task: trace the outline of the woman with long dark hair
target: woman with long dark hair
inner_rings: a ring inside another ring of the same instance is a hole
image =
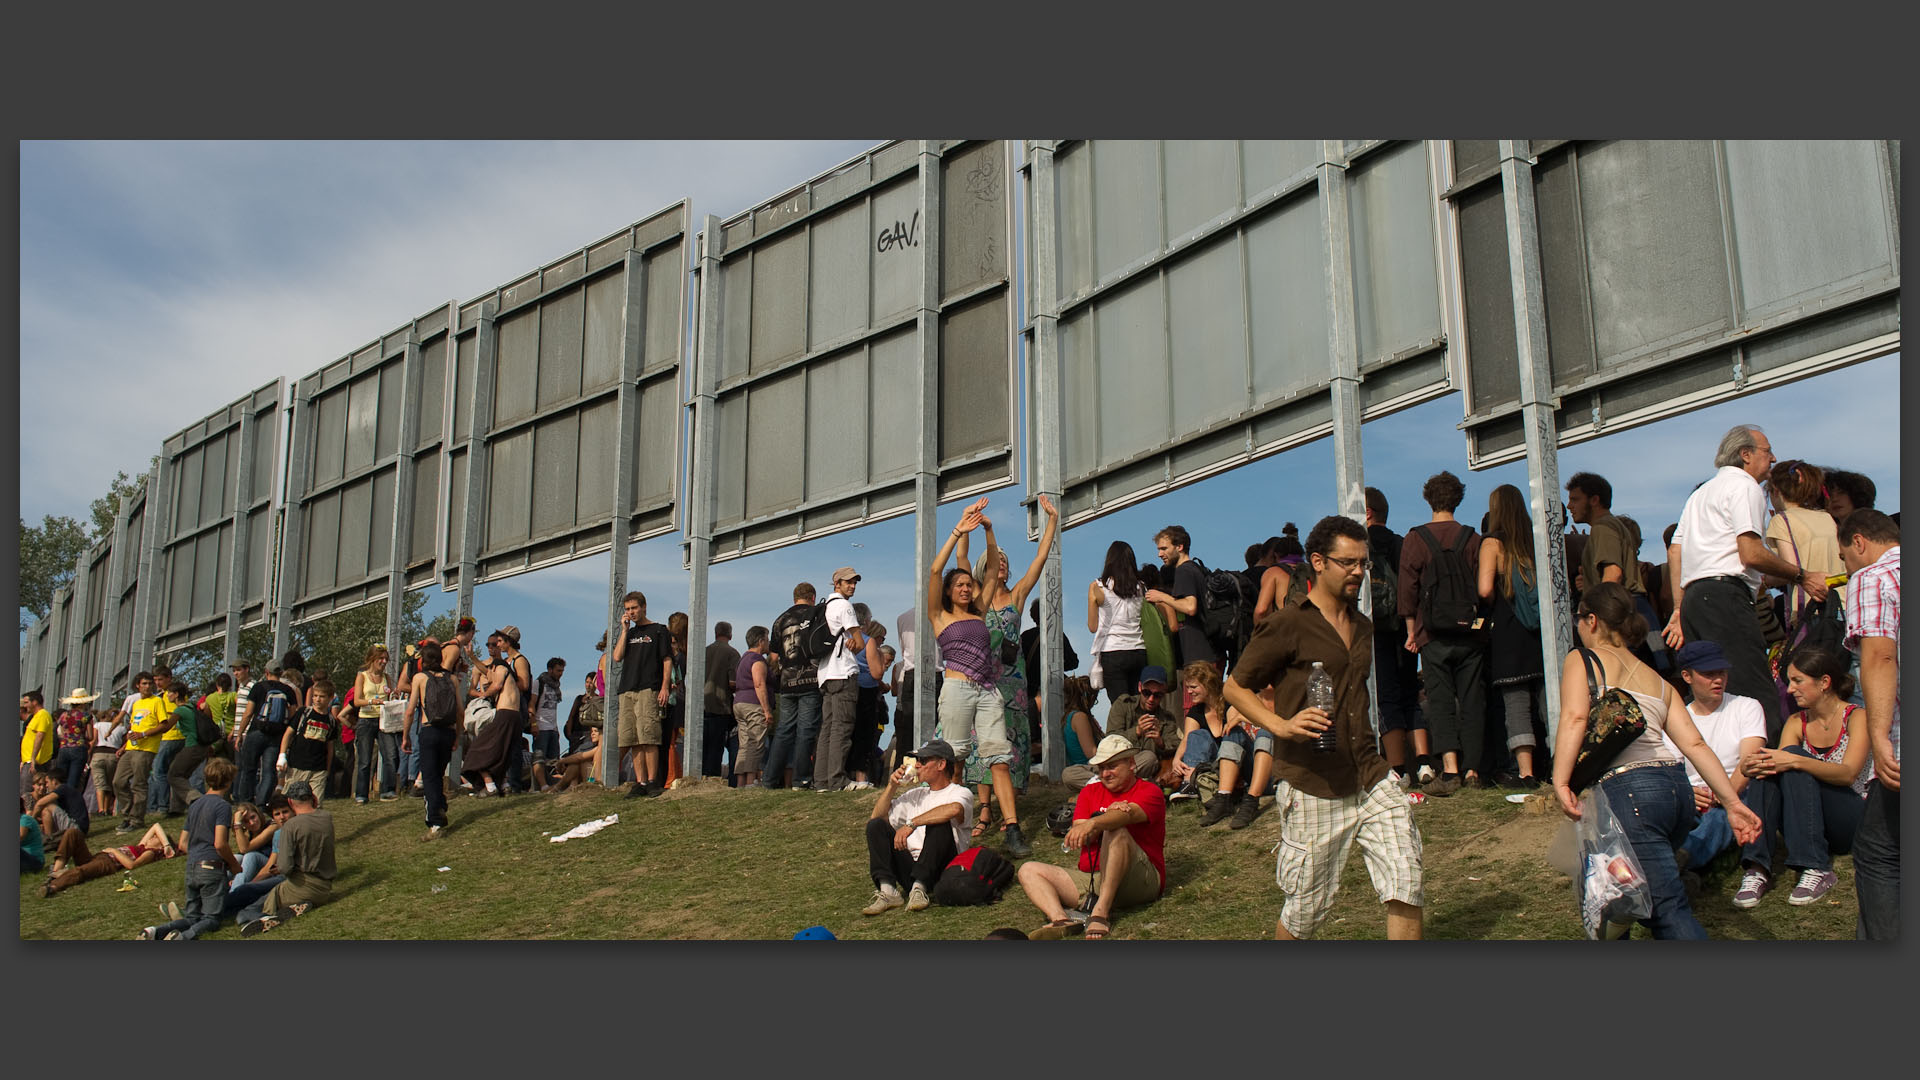
[[[1274,561],[1262,572],[1255,610],[1255,621],[1260,621],[1283,604],[1288,598],[1310,586],[1311,572],[1307,571],[1304,547],[1298,536],[1298,526],[1291,522],[1285,522],[1281,535],[1270,537],[1266,543],[1266,555]],[[1296,579],[1304,583],[1300,589],[1295,588]]]
[[[1763,821],[1760,836],[1742,848],[1743,878],[1732,904],[1743,909],[1755,907],[1771,886],[1774,835],[1784,834],[1787,869],[1800,871],[1788,903],[1798,906],[1812,904],[1825,897],[1838,879],[1832,869],[1832,855],[1849,853],[1863,817],[1868,786],[1875,776],[1861,709],[1847,701],[1854,689],[1846,658],[1830,649],[1810,644],[1794,651],[1787,670],[1789,692],[1801,711],[1788,716],[1775,749],[1759,749],[1740,764],[1750,780],[1742,800]]]
[[[1531,520],[1519,488],[1509,484],[1495,488],[1489,498],[1488,521],[1480,550],[1478,591],[1482,599],[1492,599],[1489,663],[1493,687],[1503,698],[1508,748],[1515,757],[1516,772],[1497,777],[1503,787],[1529,789],[1539,786],[1533,753],[1537,744],[1532,721],[1544,711],[1544,665],[1539,624],[1539,599]]]
[[[1031,739],[1027,715],[1028,700],[1023,662],[1019,647],[1021,617],[1030,591],[1037,583],[1059,529],[1058,510],[1049,498],[1042,494],[1038,502],[1047,519],[1034,559],[1021,579],[1010,584],[1008,557],[995,540],[991,520],[981,514],[987,549],[974,573],[980,584],[978,600],[989,635],[989,645],[1000,661],[1000,674],[995,686],[1004,710],[1003,723],[1010,751],[1004,755],[984,753],[980,744],[966,760],[963,780],[975,786],[983,822],[991,796],[998,799],[1003,819],[1002,829],[1008,852],[1016,858],[1027,858],[1032,850],[1020,828],[1015,807],[1016,792],[1024,792],[1029,784]],[[964,565],[967,557],[967,536],[960,536],[955,557]]]
[[[975,578],[963,561],[948,570],[947,565],[962,537],[981,524],[987,500],[983,497],[967,509],[934,560],[921,602],[937,639],[945,681],[938,698],[938,732],[960,758],[967,758],[975,747],[976,733],[993,754],[1011,754],[1004,714],[996,689],[1001,667],[982,613]],[[985,834],[986,826],[984,814],[972,831],[976,840]]]
[[[1094,634],[1096,662],[1110,705],[1121,695],[1133,692],[1139,674],[1148,664],[1146,646],[1142,636],[1141,613],[1145,589],[1139,578],[1135,552],[1126,541],[1115,541],[1109,546],[1100,578],[1089,584],[1087,596],[1087,627]]]
[[[1760,819],[1739,800],[1712,750],[1705,744],[1679,696],[1659,674],[1633,655],[1632,646],[1643,642],[1648,626],[1624,586],[1612,581],[1591,587],[1582,595],[1575,624],[1583,646],[1563,658],[1561,712],[1553,765],[1553,788],[1564,814],[1577,822],[1583,813],[1569,781],[1587,729],[1592,700],[1609,688],[1619,688],[1632,696],[1645,720],[1645,731],[1617,755],[1596,783],[1617,815],[1652,890],[1652,911],[1645,923],[1659,939],[1704,939],[1707,935],[1692,913],[1674,854],[1693,828],[1696,818],[1694,796],[1687,772],[1662,739],[1663,731],[1691,762],[1728,813],[1737,840],[1747,844],[1760,834]],[[1591,680],[1586,662],[1594,663]]]

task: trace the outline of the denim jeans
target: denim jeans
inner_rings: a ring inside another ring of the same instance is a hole
[[[184,747],[184,740],[162,740],[156,754],[150,774],[146,810],[150,813],[166,813],[171,795],[171,790],[168,780],[168,773],[174,758]]]
[[[277,784],[276,765],[278,750],[283,728],[265,732],[257,725],[249,728],[244,737],[235,762],[238,770],[234,790],[235,801],[250,801],[264,809]]]
[[[380,785],[381,794],[392,794],[396,781],[399,733],[380,733],[378,719],[359,719],[355,731],[356,764],[353,795],[358,798],[369,797],[377,772],[376,759],[384,763],[385,780]]]
[[[1733,834],[1726,810],[1720,806],[1714,806],[1698,817],[1698,822],[1681,846],[1688,854],[1690,868],[1697,869],[1703,867],[1723,851],[1733,845]]]
[[[276,875],[229,888],[220,912],[221,918],[237,918],[242,912],[258,903],[275,887],[285,881],[284,876]]]
[[[52,764],[56,775],[62,777],[66,783],[77,791],[83,790],[88,770],[88,749],[84,746],[64,747],[58,750]]]
[[[1696,821],[1691,785],[1683,766],[1675,764],[1631,769],[1602,780],[1600,786],[1620,822],[1648,880],[1652,896],[1652,915],[1641,922],[1652,930],[1656,939],[1704,940],[1707,936],[1692,912],[1674,857],[1674,849],[1686,840]]]
[[[1831,870],[1833,855],[1851,852],[1864,814],[1864,800],[1849,787],[1823,783],[1802,770],[1753,779],[1743,794],[1743,802],[1760,817],[1763,827],[1759,839],[1743,848],[1742,859],[1771,873],[1773,858],[1773,836],[1777,831],[1785,836],[1786,864],[1790,869]],[[1810,758],[1800,747],[1788,747],[1786,752]]]
[[[1870,783],[1861,823],[1854,839],[1854,869],[1859,908],[1857,936],[1860,940],[1898,940],[1900,926],[1899,829],[1899,791],[1887,789],[1876,779]]]
[[[1218,756],[1219,740],[1204,725],[1186,734],[1186,750],[1181,757],[1181,762],[1191,768],[1198,769],[1210,763]]]
[[[796,786],[810,785],[812,773],[811,759],[821,719],[821,697],[817,690],[800,694],[779,694],[777,704],[778,722],[768,747],[763,780],[770,788],[784,785],[784,770],[790,766],[794,769]]]
[[[399,755],[399,786],[403,788],[411,785],[419,774],[419,741],[420,724],[418,719],[410,719],[406,741],[409,749]]]
[[[233,875],[229,882],[229,888],[237,888],[251,882],[265,864],[268,857],[266,852],[252,851],[240,855],[242,870],[237,874]]]
[[[192,864],[185,872],[186,900],[181,918],[156,927],[155,939],[162,939],[170,932],[179,932],[182,940],[191,940],[203,933],[216,929],[219,925],[228,892],[228,879],[224,867],[217,865],[210,869]]]

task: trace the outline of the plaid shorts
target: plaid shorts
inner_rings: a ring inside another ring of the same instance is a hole
[[[1396,900],[1418,908],[1424,904],[1420,839],[1406,794],[1388,777],[1366,792],[1335,799],[1324,799],[1301,792],[1289,785],[1281,815],[1281,840],[1277,848],[1276,882],[1286,895],[1280,918],[1290,934],[1303,939],[1310,937],[1330,911],[1351,846],[1357,838],[1374,888],[1382,903]]]

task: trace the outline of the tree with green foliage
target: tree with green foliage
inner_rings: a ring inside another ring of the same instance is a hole
[[[299,649],[310,677],[326,673],[339,693],[344,694],[372,646],[383,642],[386,628],[386,603],[384,599],[295,626],[288,637],[292,648]],[[205,687],[220,670],[225,651],[225,636],[176,652],[165,659],[177,678],[183,678],[197,690]],[[404,594],[401,633],[390,658],[395,672],[404,658],[404,647],[433,631],[450,634],[456,621],[452,609],[434,618],[430,625],[422,616],[426,598],[424,591],[410,591]],[[252,662],[256,676],[263,674],[268,665],[277,666],[282,657],[271,656],[273,633],[264,625],[242,630],[238,655]]]
[[[89,542],[96,542],[105,537],[111,536],[116,512],[120,507],[128,505],[145,490],[150,471],[131,478],[123,471],[119,471],[106,494],[93,500],[90,506],[91,519],[93,528]],[[150,460],[150,470],[158,465],[158,454]]]
[[[72,582],[76,560],[90,544],[81,523],[70,517],[47,515],[40,526],[29,526],[23,517],[20,521],[19,571],[20,632],[24,633],[33,620],[43,618],[49,614],[55,593]]]

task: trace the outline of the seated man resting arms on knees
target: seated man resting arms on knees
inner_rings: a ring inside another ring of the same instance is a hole
[[[964,785],[953,783],[956,765],[954,748],[937,737],[916,751],[889,779],[876,802],[866,829],[871,874],[877,890],[863,914],[873,916],[903,905],[915,912],[929,907],[932,887],[954,856],[972,845],[968,834],[974,811],[974,793]],[[900,882],[911,881],[911,894],[902,898]],[[926,786],[901,787],[924,780]]]
[[[1050,921],[1029,936],[1036,939],[1056,939],[1081,927],[1079,921],[1069,916],[1064,905],[1072,903],[1086,907],[1085,932],[1090,941],[1104,938],[1110,933],[1113,909],[1134,907],[1153,902],[1163,893],[1165,880],[1164,848],[1166,804],[1159,785],[1135,775],[1135,745],[1123,735],[1104,737],[1089,764],[1098,770],[1099,780],[1083,787],[1076,799],[1073,824],[1065,836],[1065,847],[1081,851],[1077,867],[1072,870],[1036,861],[1022,863],[1016,875],[1024,891]]]

